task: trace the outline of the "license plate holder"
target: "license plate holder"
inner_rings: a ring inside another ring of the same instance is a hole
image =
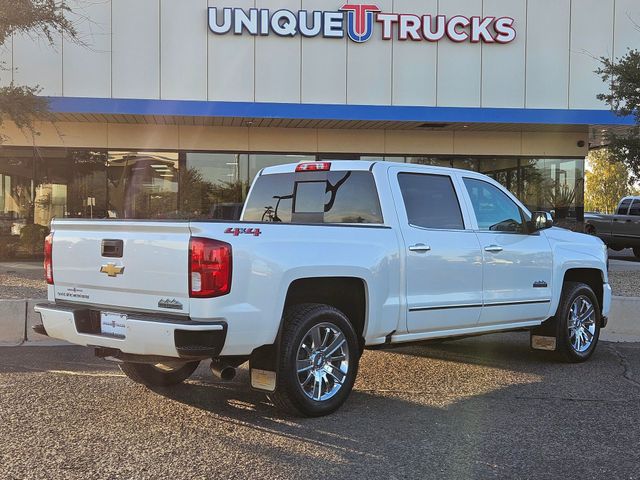
[[[102,335],[123,339],[126,337],[127,316],[126,314],[110,312],[100,312],[100,331]]]

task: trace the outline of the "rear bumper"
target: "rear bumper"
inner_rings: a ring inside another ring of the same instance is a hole
[[[136,355],[170,357],[192,359],[217,357],[223,349],[227,334],[227,322],[198,322],[185,318],[179,318],[129,312],[118,312],[127,314],[126,325],[126,333],[124,338],[100,334],[99,310],[85,307],[79,307],[48,303],[37,304],[35,311],[41,314],[44,333],[50,337],[63,340],[78,345],[114,349],[127,354]]]

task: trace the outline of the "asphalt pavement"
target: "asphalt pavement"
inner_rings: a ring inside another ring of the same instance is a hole
[[[416,478],[424,479],[507,478],[640,478],[640,344],[601,344],[591,361],[580,365],[559,363],[543,352],[529,351],[527,333],[511,333],[382,351],[365,351],[355,391],[342,409],[328,418],[304,419],[282,415],[261,394],[248,388],[248,372],[242,368],[233,383],[214,380],[204,363],[186,384],[170,389],[149,390],[126,379],[113,364],[94,358],[89,350],[77,347],[30,347],[0,348],[0,479],[180,479],[257,478],[279,479]]]

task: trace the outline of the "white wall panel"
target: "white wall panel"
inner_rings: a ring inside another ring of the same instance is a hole
[[[481,69],[482,61],[481,44],[472,44],[468,42],[457,43],[445,38],[438,43],[438,77],[437,106],[479,107],[481,103]],[[482,15],[482,0],[440,0],[439,5],[439,15],[445,15],[449,18],[458,15],[469,17]]]
[[[640,48],[640,0],[615,0],[615,35],[614,39],[615,47],[614,56],[618,58],[624,55],[629,48]]]
[[[0,45],[0,87],[8,86],[12,82],[13,78],[13,41],[12,37],[8,37],[3,45]]]
[[[357,44],[348,39],[347,56],[347,103],[352,104],[368,104],[387,105],[391,103],[392,51],[392,41],[381,39],[380,26],[378,23],[374,28],[374,32],[371,38],[366,42]],[[374,3],[384,12],[393,12],[393,0],[381,0]],[[372,2],[359,0],[348,3],[359,4]]]
[[[613,33],[612,29],[614,13],[614,0],[581,0],[574,3],[571,13],[570,82],[570,99],[569,107],[577,109],[598,109],[607,108],[605,104],[595,97],[599,94],[605,92],[608,87],[594,71],[601,65],[600,58],[605,57],[611,58],[613,54]]]
[[[160,98],[160,75],[159,0],[112,0],[113,4],[112,13],[112,40],[113,49],[112,60],[113,96],[117,98],[136,98],[147,99]]]
[[[300,82],[301,78],[300,68],[301,60],[301,37],[282,37],[272,33],[268,36],[262,36],[256,37],[255,79],[255,99],[259,102],[278,102],[295,103],[300,102],[301,96]],[[280,9],[286,9],[296,13],[301,7],[301,0],[260,0],[259,4],[260,8],[267,8],[273,12]]]
[[[78,39],[81,43],[71,41],[67,38],[63,38],[64,47],[63,54],[63,84],[65,96],[92,97],[111,97],[111,1],[91,2],[84,0],[66,0],[66,4],[72,11],[67,17],[72,21],[78,33]]]
[[[255,101],[255,37],[246,34],[242,35],[234,35],[230,33],[225,35],[218,35],[208,32],[208,100],[229,101]],[[209,6],[220,8],[231,6],[247,9],[255,7],[255,0],[235,0],[231,3],[227,0],[209,0]]]
[[[527,34],[526,95],[526,108],[549,108],[564,109],[568,108],[569,48],[570,12],[570,0],[529,0],[528,5]],[[586,31],[584,35],[590,34]]]
[[[321,36],[302,39],[302,95],[301,102],[306,103],[323,103],[338,104],[346,102],[346,75],[347,53],[347,38],[339,39],[324,38]],[[302,9],[311,12],[315,10],[321,11],[328,8],[326,0],[302,0]]]
[[[526,0],[483,0],[483,16],[510,17],[515,20],[516,38],[513,42],[506,44],[482,44],[482,107],[524,108],[525,99],[526,17],[527,8]]]
[[[29,36],[25,34],[16,34],[13,41],[14,57],[14,80],[17,85],[41,86],[41,95],[54,96],[61,96],[63,91],[62,80],[62,40],[60,34],[53,33],[54,44],[50,45],[47,39],[41,35],[33,34]]]
[[[392,103],[398,105],[417,105],[432,106],[436,104],[437,62],[437,44],[425,41],[393,41],[393,92]],[[427,14],[434,15],[438,12],[438,0],[394,0],[393,4],[394,12],[413,14],[420,16]]]
[[[161,60],[161,99],[207,100],[207,43],[208,39],[207,16],[208,0],[161,0],[160,8],[161,28],[160,34]]]

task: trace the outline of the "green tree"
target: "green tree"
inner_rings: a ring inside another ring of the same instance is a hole
[[[586,181],[585,202],[585,211],[595,211],[603,213],[613,213],[621,198],[631,193],[631,188],[629,184],[629,172],[625,164],[618,162],[608,149],[599,149],[590,151],[588,159],[590,169],[585,172]]]
[[[609,104],[618,116],[634,115],[637,125],[624,133],[609,133],[606,138],[610,154],[612,159],[626,165],[631,172],[628,182],[633,183],[640,180],[640,50],[630,50],[622,57],[613,61],[607,58],[602,58],[602,67],[596,71],[611,88],[609,93],[598,95],[598,99],[602,100]]]
[[[65,15],[71,11],[64,3],[57,0],[0,0],[0,46],[14,34],[27,34],[43,38],[50,44],[54,44],[54,35],[63,34],[67,37],[77,42],[77,33],[72,23]],[[35,133],[34,126],[34,121],[36,117],[46,116],[49,110],[47,99],[37,96],[41,89],[36,85],[27,86],[15,85],[12,81],[9,86],[0,88],[0,127],[6,117],[11,120],[21,129],[25,129]],[[9,76],[10,72],[6,65],[0,65],[0,76]]]

